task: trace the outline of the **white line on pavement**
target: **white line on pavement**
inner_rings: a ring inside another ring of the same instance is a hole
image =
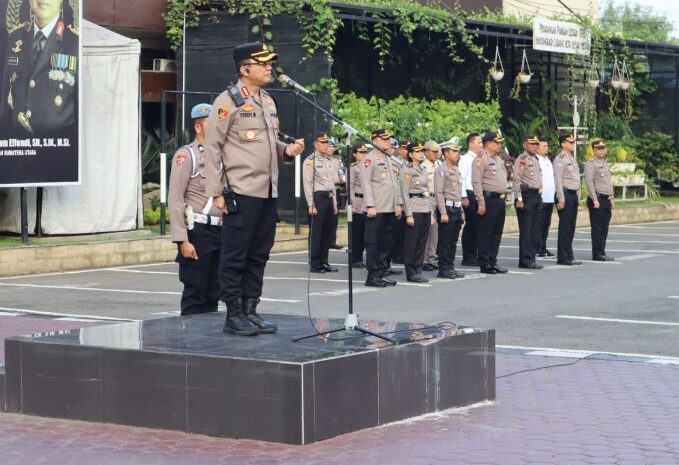
[[[609,236],[614,235],[620,235],[643,236],[658,236],[675,237],[679,237],[679,234],[654,233],[645,233],[629,232],[625,232],[609,231]],[[589,231],[580,231],[576,231],[576,233],[590,234]]]
[[[267,280],[289,280],[300,281],[323,282],[347,283],[347,279],[333,279],[317,278],[295,277],[269,277],[265,276],[264,279]],[[423,287],[431,287],[431,284],[424,284],[405,282],[400,282],[399,280],[398,285],[408,286]],[[359,284],[363,282],[362,280],[354,280],[354,282]]]
[[[645,244],[679,244],[679,241],[666,241],[644,240],[643,241],[637,240],[631,240],[611,239],[607,239],[606,243],[625,243],[636,244],[642,242]],[[585,242],[591,242],[591,238],[575,238],[574,241]]]
[[[626,256],[618,258],[618,260],[623,261],[633,261],[650,258],[655,258],[663,255],[651,254],[637,254],[639,255],[634,255]],[[605,262],[608,263],[616,263],[614,262]]]
[[[129,319],[105,316],[99,316],[75,314],[62,313],[58,312],[53,312],[41,311],[29,309],[23,309],[0,307],[0,311],[6,311],[18,313],[25,315],[52,316],[66,317],[79,318],[84,318],[92,320],[111,321],[122,321],[126,322],[131,321],[139,321],[137,320]]]
[[[613,249],[607,248],[605,252],[626,253],[643,253],[666,254],[679,254],[679,250],[651,250],[629,249]],[[591,248],[574,248],[573,251],[580,251],[587,252],[591,253]],[[501,245],[500,248],[505,248],[518,249],[520,246],[508,245]],[[600,263],[608,263],[606,262],[597,262]]]
[[[675,357],[653,354],[626,353],[591,350],[576,350],[552,348],[532,347],[508,345],[497,345],[496,348],[505,349],[510,349],[530,351],[558,352],[578,354],[596,354],[598,353],[624,357],[635,357],[675,361],[679,362],[679,357]],[[569,355],[563,355],[567,357]]]
[[[590,317],[585,316],[563,315],[558,315],[554,318],[567,319],[583,320],[592,321],[609,322],[620,323],[635,324],[646,325],[669,326],[679,326],[679,322],[664,322],[643,320],[623,319],[610,318]]]
[[[671,296],[668,296],[669,299],[679,299],[679,296],[675,295]]]

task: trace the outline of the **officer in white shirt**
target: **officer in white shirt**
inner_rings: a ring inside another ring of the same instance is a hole
[[[472,184],[472,166],[476,158],[480,153],[483,147],[481,135],[478,133],[470,133],[467,137],[466,141],[467,145],[467,151],[460,159],[458,167],[461,174],[462,184],[462,203],[464,211],[465,223],[461,238],[463,252],[462,261],[462,265],[469,266],[479,266],[478,258],[477,237],[477,212],[478,206],[474,194]]]
[[[537,154],[542,172],[542,181],[543,185],[541,210],[538,216],[539,226],[539,232],[537,250],[537,257],[554,257],[553,253],[547,249],[547,239],[551,222],[553,211],[555,195],[555,183],[552,163],[549,158],[549,144],[545,137],[541,135]]]

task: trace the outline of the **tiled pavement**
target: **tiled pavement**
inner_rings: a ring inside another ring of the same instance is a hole
[[[502,378],[506,374],[548,365],[568,363],[574,359],[500,352],[497,358],[497,402],[357,432],[306,446],[289,446],[251,441],[212,438],[184,433],[5,414],[0,414],[0,463],[4,465],[69,465],[158,464],[197,465],[240,464],[264,465],[275,464],[437,464],[441,463],[510,465],[566,464],[679,465],[679,366],[611,360],[583,359],[572,365],[525,372]]]

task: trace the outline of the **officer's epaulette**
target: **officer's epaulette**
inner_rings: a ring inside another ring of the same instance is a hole
[[[357,166],[358,164],[358,162],[355,162],[351,163],[351,166]]]
[[[17,31],[18,30],[23,28],[29,24],[29,22],[24,22],[22,23],[17,24],[13,27],[8,29],[8,34],[11,34]]]
[[[71,24],[66,27],[75,35],[78,36],[80,35],[79,31],[80,30],[73,25]]]

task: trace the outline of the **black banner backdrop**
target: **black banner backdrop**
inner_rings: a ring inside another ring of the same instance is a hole
[[[0,70],[2,78],[0,82],[0,186],[37,186],[78,184],[80,180],[79,106],[80,100],[81,43],[79,30],[81,0],[0,0]]]

